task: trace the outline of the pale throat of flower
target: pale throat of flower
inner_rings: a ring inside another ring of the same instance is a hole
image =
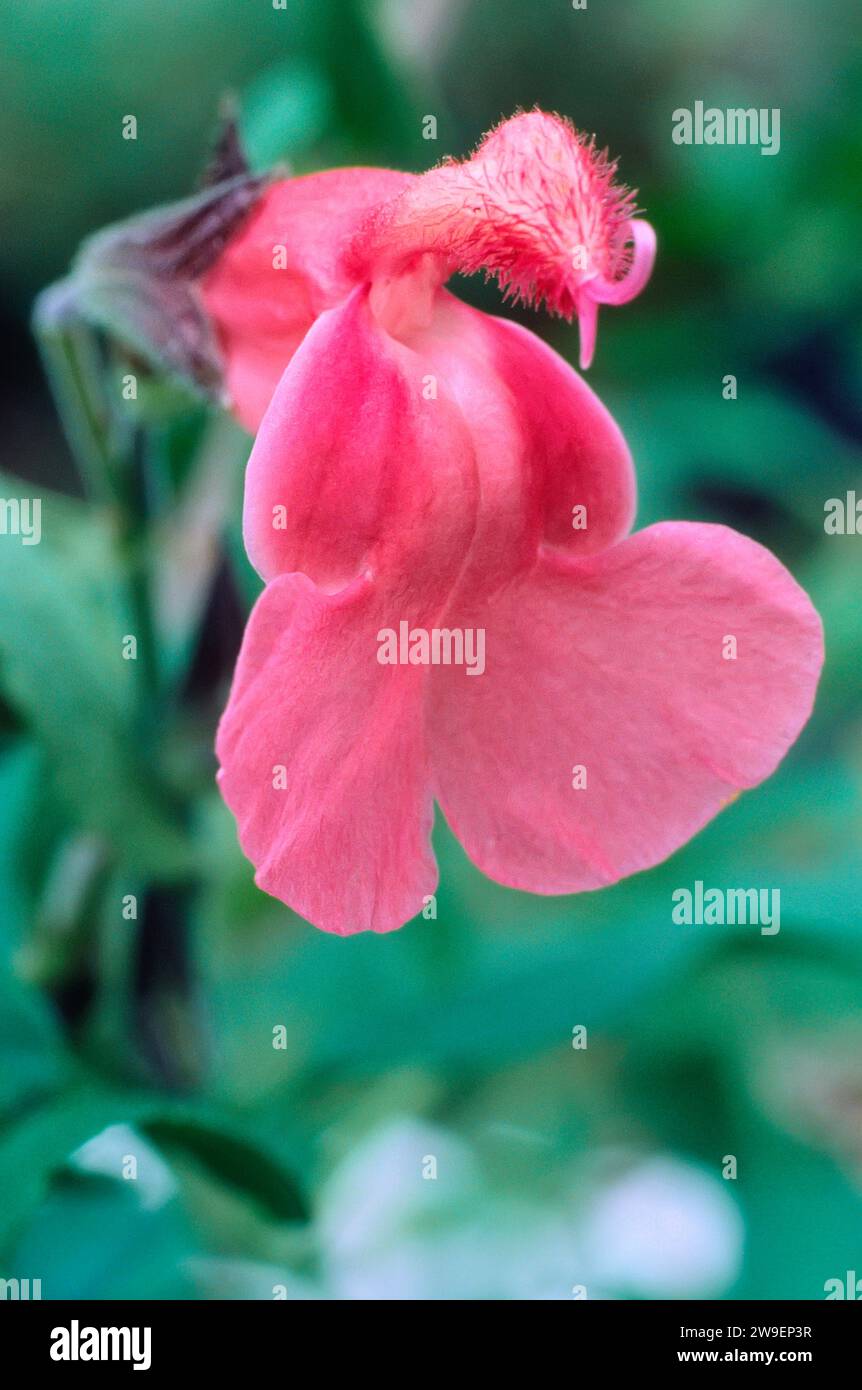
[[[433,318],[435,297],[451,270],[446,257],[436,253],[427,252],[414,257],[406,267],[382,272],[372,282],[369,302],[374,318],[389,335],[401,341],[408,340],[412,335],[429,327]]]

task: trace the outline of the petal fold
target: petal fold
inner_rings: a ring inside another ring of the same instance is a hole
[[[473,442],[457,405],[442,393],[428,398],[423,389],[425,367],[421,357],[383,332],[370,313],[367,290],[359,287],[341,307],[322,313],[283,374],[257,436],[247,469],[244,514],[245,543],[252,562],[266,581],[284,572],[302,571],[327,590],[340,588],[365,571],[390,574],[405,591],[417,591],[421,603],[433,605],[432,592],[446,594],[467,550],[475,526],[477,483]]]
[[[621,431],[604,405],[568,363],[529,330],[507,320],[485,317],[486,331],[491,340],[495,372],[514,404],[527,467],[539,496],[542,538],[548,545],[584,554],[604,549],[628,533],[634,517],[636,494],[635,475],[631,455]]]
[[[629,532],[635,505],[634,469],[627,445],[612,417],[579,375],[543,341],[524,328],[469,307],[445,291],[439,291],[428,323],[404,340],[422,361],[423,379],[435,382],[441,396],[457,405],[472,440],[479,483],[477,525],[459,587],[464,591],[488,593],[534,565],[541,544],[585,554],[605,547]]]

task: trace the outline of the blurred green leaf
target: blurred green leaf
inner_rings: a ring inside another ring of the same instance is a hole
[[[188,872],[191,862],[190,845],[176,815],[156,783],[141,736],[139,713],[142,695],[137,683],[140,663],[122,659],[124,636],[137,636],[120,580],[119,559],[107,519],[53,495],[42,498],[42,541],[34,546],[6,536],[0,548],[0,583],[5,599],[0,616],[0,683],[12,703],[42,743],[49,757],[49,770],[68,807],[75,809],[82,826],[99,833],[122,854],[129,866],[167,876]],[[19,485],[6,496],[22,492]]]
[[[48,1005],[38,992],[15,978],[5,964],[0,970],[0,1055],[2,1062],[0,1069],[0,1121],[16,1109],[40,1096],[57,1089],[65,1079],[67,1071],[58,1031]]]
[[[156,1211],[141,1209],[132,1185],[66,1174],[47,1198],[8,1260],[7,1271],[34,1271],[29,1277],[42,1278],[42,1299],[173,1299],[193,1297],[192,1281],[183,1275],[183,1265],[200,1248],[177,1200]]]
[[[114,1093],[80,1081],[78,1086],[0,1131],[0,1186],[8,1196],[0,1213],[0,1252],[42,1202],[75,1150],[110,1126],[122,1124],[138,1128],[169,1156],[172,1149],[192,1156],[216,1178],[266,1210],[272,1219],[295,1222],[308,1216],[305,1199],[295,1177],[294,1142],[283,1130],[278,1148],[224,1115],[154,1094]]]
[[[253,167],[265,172],[281,161],[299,158],[322,137],[331,122],[333,97],[327,78],[319,67],[306,61],[287,60],[262,72],[244,89],[242,105],[242,129]]]
[[[278,1221],[297,1221],[307,1218],[308,1213],[305,1201],[281,1153],[264,1149],[238,1126],[231,1127],[226,1120],[214,1121],[179,1112],[145,1122],[143,1127],[157,1145],[169,1152],[172,1147],[177,1147],[196,1159],[221,1182],[253,1199]]]

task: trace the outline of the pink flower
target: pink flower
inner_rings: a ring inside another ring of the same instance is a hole
[[[204,281],[204,299],[217,328],[236,412],[258,434],[247,469],[244,522],[247,552],[267,584],[251,615],[217,742],[221,788],[261,887],[328,932],[389,931],[418,914],[438,883],[430,836],[435,799],[473,862],[502,884],[542,894],[598,888],[661,861],[702,827],[739,790],[771,774],[810,714],[822,656],[821,624],[806,595],[771,553],[725,527],[668,522],[627,537],[634,513],[634,472],[624,438],[603,405],[561,358],[525,329],[466,307],[442,287],[454,269],[494,273],[508,293],[580,321],[582,366],[592,357],[598,304],[619,304],[639,293],[651,271],[656,239],[613,180],[614,167],[557,117],[535,112],[514,117],[489,135],[472,158],[416,176],[376,170],[339,170],[274,185]]]

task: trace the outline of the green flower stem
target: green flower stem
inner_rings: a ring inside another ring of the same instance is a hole
[[[87,493],[92,501],[114,506],[123,499],[119,452],[127,445],[105,389],[105,374],[95,332],[76,310],[74,281],[64,280],[50,287],[39,296],[34,311],[33,326],[62,423]]]

